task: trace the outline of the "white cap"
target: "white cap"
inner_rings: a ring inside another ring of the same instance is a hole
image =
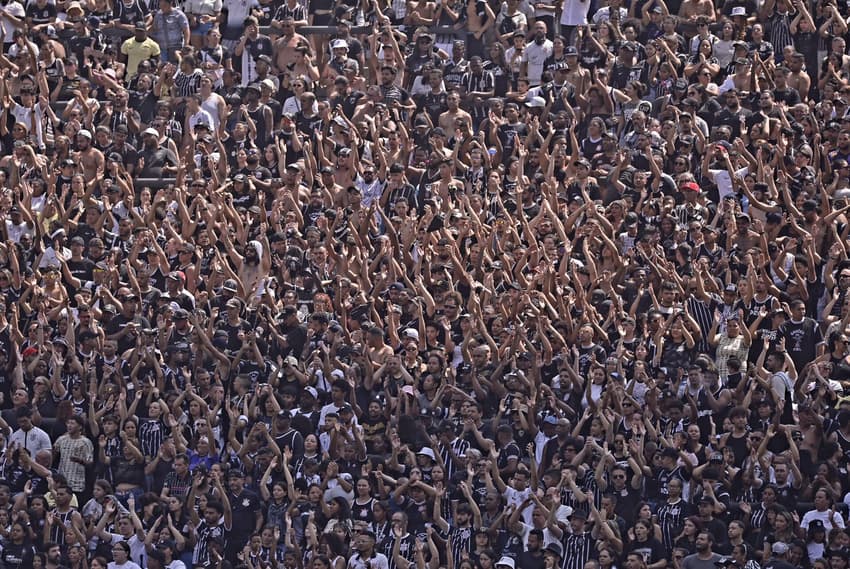
[[[546,106],[546,102],[544,98],[539,96],[535,96],[530,98],[530,99],[526,101],[525,105],[532,108],[543,108]]]
[[[314,398],[318,399],[318,393],[317,391],[314,387],[310,386],[306,386],[304,390],[305,392],[311,394]]]
[[[260,82],[260,85],[267,88],[272,91],[276,91],[276,87],[274,82],[270,79],[266,78]]]
[[[506,566],[511,568],[509,569],[515,569],[515,561],[512,557],[504,556],[496,563],[496,566]]]
[[[343,48],[348,49],[348,42],[345,40],[341,39],[337,39],[333,41],[331,45],[332,49],[334,49]]]
[[[738,6],[733,8],[731,12],[731,16],[744,16],[746,15],[746,11],[745,7],[741,6]]]
[[[142,133],[143,137],[145,135],[159,136],[159,132],[156,129],[148,127],[150,128],[145,129]]]
[[[77,136],[82,136],[89,139],[90,140],[92,139],[92,135],[91,132],[85,129],[81,129],[83,130],[78,131]]]
[[[345,378],[345,374],[342,370],[338,369],[334,369],[330,374],[331,378],[339,379],[343,379]]]
[[[419,339],[419,334],[418,330],[411,328],[406,328],[402,333],[403,338],[404,337],[411,338],[418,341]]]
[[[419,450],[416,454],[418,455],[422,455],[427,456],[433,460],[436,460],[435,454],[433,450],[429,447],[423,447],[423,448]]]

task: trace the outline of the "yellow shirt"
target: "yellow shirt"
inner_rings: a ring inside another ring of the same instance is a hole
[[[135,36],[126,40],[121,47],[121,53],[128,56],[127,70],[130,77],[135,76],[138,71],[138,66],[141,61],[160,55],[160,48],[157,42],[150,38],[146,38],[143,42],[136,41]]]

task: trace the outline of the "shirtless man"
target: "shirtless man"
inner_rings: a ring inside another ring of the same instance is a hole
[[[567,67],[565,80],[573,86],[578,94],[586,92],[586,87],[590,85],[591,80],[590,71],[582,67],[579,63],[579,54],[577,49],[573,46],[569,46],[564,49],[565,61]],[[590,34],[589,28],[584,28],[584,34]],[[579,30],[580,38],[583,34]]]
[[[460,96],[456,91],[448,94],[446,101],[449,109],[439,115],[439,126],[447,133],[453,133],[455,129],[456,119],[462,119],[466,120],[468,124],[472,124],[472,118],[470,114],[460,108]]]
[[[394,356],[393,349],[384,342],[384,333],[382,329],[378,327],[373,327],[368,330],[366,338],[367,354],[373,364],[376,368],[381,366],[387,362],[388,358],[398,358],[398,356]]]
[[[351,148],[342,148],[337,157],[334,165],[335,169],[334,174],[334,182],[346,189],[353,185],[354,181],[358,175],[357,168],[355,167],[353,155]]]
[[[440,201],[439,206],[441,210],[447,213],[451,211],[451,207],[456,192],[462,192],[464,188],[464,183],[453,176],[453,172],[454,164],[452,158],[445,158],[439,162],[439,171],[440,177],[432,186],[432,192],[438,196]]]
[[[805,101],[808,99],[808,95],[811,85],[811,78],[808,73],[803,71],[804,59],[804,55],[798,52],[794,52],[788,61],[788,65],[790,72],[787,77],[788,86],[797,90],[802,100]]]
[[[244,256],[239,254],[235,249],[229,235],[226,231],[221,234],[231,259],[236,267],[239,279],[243,286],[248,300],[255,296],[259,296],[264,292],[265,280],[271,268],[270,248],[266,236],[265,226],[260,231],[261,239],[248,242],[244,250]]]
[[[494,25],[496,18],[495,14],[489,4],[484,0],[474,0],[467,3],[467,29],[469,34],[467,42],[467,52],[468,56],[485,56],[484,49],[484,41],[486,32]]]
[[[715,22],[715,16],[714,7],[711,0],[683,0],[678,15],[680,19],[695,25],[696,19],[700,16],[704,16],[708,18],[710,22]]]
[[[290,16],[282,20],[280,24],[283,35],[276,40],[273,45],[275,55],[275,66],[281,72],[285,72],[289,65],[296,63],[297,55],[295,49],[301,42],[308,43],[307,39],[303,36],[295,33],[294,21]]]
[[[104,171],[105,161],[104,154],[92,146],[92,133],[84,129],[78,132],[76,136],[77,145],[79,149],[77,160],[83,169],[83,173],[86,183],[88,183],[95,179],[98,175]]]

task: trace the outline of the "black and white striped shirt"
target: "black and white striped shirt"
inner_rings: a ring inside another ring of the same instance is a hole
[[[463,557],[464,552],[468,554],[472,553],[474,530],[472,526],[462,527],[454,526],[450,526],[446,533],[447,537],[451,539],[451,554],[454,561],[454,567],[459,567]]]
[[[455,456],[462,458],[466,458],[466,453],[469,448],[470,444],[467,440],[458,437],[453,440],[448,447],[441,445],[440,453],[446,468],[446,478],[451,479],[454,473],[464,468],[463,466],[456,463],[452,456],[452,451]]]
[[[701,332],[701,338],[695,346],[698,351],[702,353],[712,353],[712,349],[708,342],[708,334],[713,324],[714,316],[714,308],[719,304],[713,297],[707,304],[705,301],[695,298],[689,298],[686,302],[690,314],[698,324]]]
[[[289,17],[290,17],[295,21],[307,20],[307,12],[305,7],[299,4],[297,4],[294,8],[290,8],[285,2],[277,10],[273,18],[276,21],[281,21]]]
[[[658,508],[657,515],[662,532],[662,540],[664,545],[668,551],[672,551],[676,538],[681,532],[684,521],[691,511],[687,503],[680,498],[676,503],[672,504],[668,502],[664,503]]]
[[[190,74],[186,74],[180,71],[174,76],[174,88],[175,96],[183,98],[191,96],[199,92],[201,79],[204,77],[203,73],[200,69],[196,69]]]
[[[148,419],[139,424],[138,435],[141,447],[140,450],[145,457],[155,457],[158,453],[160,448],[168,433],[167,427],[159,420]]]
[[[581,534],[568,535],[564,540],[564,557],[562,563],[562,569],[583,569],[588,560],[590,560],[595,548],[595,540],[592,538],[591,533],[587,531]]]
[[[56,522],[51,528],[50,533],[50,540],[55,543],[61,546],[65,544],[66,528],[71,527],[73,515],[76,510],[71,507],[68,512],[62,513],[55,509],[53,511],[53,515],[55,516]]]
[[[399,548],[399,555],[408,561],[413,562],[415,551],[414,547],[415,537],[412,533],[407,533],[401,537],[401,542]],[[390,530],[384,543],[384,547],[383,554],[387,557],[389,565],[389,569],[398,569],[393,554],[396,537]]]
[[[225,535],[225,527],[223,522],[220,522],[216,525],[212,526],[208,525],[206,521],[201,521],[196,530],[197,541],[193,553],[193,566],[206,566],[210,563],[209,546],[209,542],[214,539],[224,541]]]

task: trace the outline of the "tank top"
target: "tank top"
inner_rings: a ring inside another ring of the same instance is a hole
[[[374,498],[370,498],[367,502],[363,504],[358,503],[356,499],[351,506],[351,516],[353,521],[362,521],[371,522],[373,518],[372,508],[375,501]]]
[[[749,456],[748,445],[748,435],[746,434],[742,437],[737,438],[731,435],[729,437],[726,442],[726,446],[732,450],[734,455],[734,463],[736,467],[741,468],[745,460]]]
[[[264,110],[265,106],[261,104],[258,108],[253,111],[248,111],[249,115],[254,122],[256,127],[256,138],[257,144],[261,146],[265,145],[269,137],[269,127],[272,125],[267,125],[266,123]]]
[[[201,103],[201,108],[207,111],[210,115],[213,121],[212,128],[214,132],[218,130],[221,122],[221,118],[219,115],[219,110],[215,94],[211,94]]]

